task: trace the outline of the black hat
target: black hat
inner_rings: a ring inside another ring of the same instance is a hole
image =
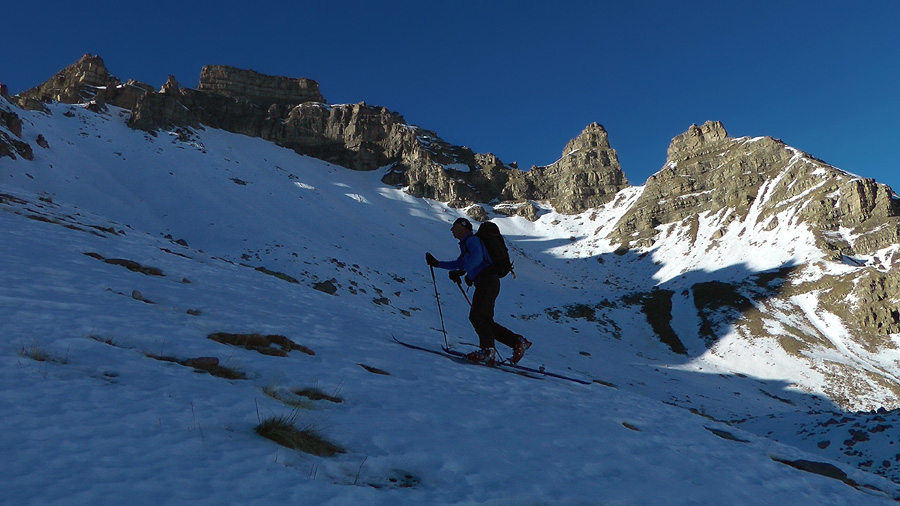
[[[470,231],[474,228],[473,227],[471,223],[468,219],[464,218],[458,218],[458,219],[454,221],[453,226],[457,225],[461,225]]]

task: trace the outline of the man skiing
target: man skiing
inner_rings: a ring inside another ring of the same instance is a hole
[[[518,363],[532,342],[493,321],[495,303],[500,291],[500,277],[490,269],[491,260],[481,240],[472,231],[472,224],[466,218],[459,218],[452,224],[451,233],[459,241],[460,255],[455,261],[440,261],[430,254],[426,252],[426,261],[429,266],[451,270],[450,278],[458,283],[464,273],[467,285],[475,284],[475,290],[472,300],[469,319],[479,338],[480,349],[465,356],[473,362],[493,363],[495,359],[495,339],[514,350],[510,362]]]

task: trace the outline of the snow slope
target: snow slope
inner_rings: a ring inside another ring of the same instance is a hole
[[[641,190],[629,190],[606,208],[572,217],[547,211],[535,224],[520,218],[497,218],[516,255],[517,280],[504,279],[496,318],[535,341],[522,363],[594,381],[587,386],[550,379],[532,379],[399,347],[391,336],[436,349],[444,340],[425,250],[445,260],[458,253],[448,226],[461,212],[380,184],[381,172],[355,173],[254,139],[214,130],[152,135],[127,128],[125,110],[98,115],[79,106],[53,105],[50,114],[15,111],[24,119],[23,139],[43,134],[51,148],[36,148],[34,161],[0,159],[0,315],[0,449],[6,479],[0,494],[2,504],[278,504],[886,504],[900,495],[899,486],[860,466],[834,443],[825,456],[814,443],[842,438],[836,423],[814,442],[799,434],[813,420],[844,417],[828,400],[801,392],[771,372],[755,377],[734,373],[735,364],[681,357],[660,343],[641,314],[624,307],[607,307],[600,322],[547,311],[587,300],[612,299],[626,289],[649,289],[657,283],[652,260],[616,255],[597,235]],[[311,427],[346,450],[332,457],[318,457],[280,447],[253,431],[259,422],[272,416],[292,417],[299,428]],[[475,339],[466,319],[467,304],[443,271],[436,272],[441,308],[451,343],[464,351]],[[208,339],[218,332],[280,334],[313,351],[274,356]],[[199,357],[214,357],[246,379],[225,379],[176,363]],[[841,469],[855,485],[779,463],[798,460],[822,462]],[[293,392],[314,387],[342,401],[303,399]],[[799,428],[773,430],[766,417],[787,418]],[[112,259],[126,259],[162,276],[132,271]],[[763,364],[744,365],[765,372]]]

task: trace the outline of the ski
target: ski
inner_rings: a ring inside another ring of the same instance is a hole
[[[543,379],[543,377],[551,377],[589,386],[591,382],[581,379],[547,371],[543,367],[539,368],[533,368],[517,364],[513,364],[507,361],[496,362],[492,365],[486,364],[479,364],[472,362],[465,358],[465,354],[442,346],[440,350],[424,347],[404,342],[392,335],[395,342],[409,348],[427,352],[449,358],[455,361],[475,365],[480,365],[515,373],[536,379]]]
[[[401,341],[394,336],[392,336],[395,342],[408,348],[423,351],[444,357],[459,363],[484,366],[519,375],[525,377],[538,380],[542,380],[545,378],[532,372],[521,370],[516,370],[511,364],[499,362],[493,364],[477,363],[467,360],[464,354],[442,347],[441,350],[433,349],[412,344]]]
[[[556,378],[574,382],[587,385],[591,384],[591,382],[577,378],[547,371],[543,367],[537,368],[533,368],[516,364],[507,361],[497,362],[500,365],[522,371]],[[464,359],[465,355],[460,352],[442,347],[443,351],[450,354]]]

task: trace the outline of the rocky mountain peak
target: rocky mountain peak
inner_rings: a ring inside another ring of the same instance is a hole
[[[725,235],[735,222],[747,222],[748,229],[771,230],[777,228],[787,209],[791,209],[792,221],[800,220],[812,229],[822,249],[833,255],[869,254],[898,240],[898,202],[886,186],[847,173],[771,137],[748,138],[729,138],[721,122],[708,122],[701,126],[692,125],[687,132],[674,138],[669,148],[669,159],[663,169],[649,178],[642,194],[619,224],[616,240],[628,245],[650,246],[655,242],[661,225],[692,223],[695,230],[703,216],[717,216],[710,225],[716,227],[712,239]],[[853,230],[854,244],[842,240],[841,228]]]
[[[503,195],[509,200],[548,200],[559,212],[575,214],[591,208],[600,206],[612,200],[616,193],[629,185],[619,163],[616,151],[610,147],[608,136],[604,127],[597,123],[592,123],[585,128],[582,133],[566,145],[559,160],[551,165],[540,167],[534,167],[520,177],[512,178]]]
[[[76,62],[57,73],[53,78],[38,86],[21,93],[16,98],[21,107],[31,109],[39,109],[44,102],[55,101],[66,103],[79,103],[93,99],[96,95],[98,90],[119,85],[120,81],[109,73],[102,58],[95,55],[85,54]]]
[[[673,160],[687,156],[700,149],[709,148],[714,144],[728,139],[727,133],[722,123],[718,121],[707,121],[701,126],[691,125],[686,132],[672,139],[667,151],[669,160]]]
[[[580,135],[570,141],[563,150],[562,158],[574,152],[581,150],[607,150],[611,149],[607,132],[603,126],[596,122],[587,126]]]
[[[101,57],[96,55],[85,54],[75,63],[63,69],[48,81],[15,96],[12,100],[22,108],[33,110],[44,110],[44,104],[53,101],[72,104],[89,103],[97,110],[103,109],[107,103],[131,110],[140,97],[153,90],[149,85],[131,80],[124,83],[110,73]]]

